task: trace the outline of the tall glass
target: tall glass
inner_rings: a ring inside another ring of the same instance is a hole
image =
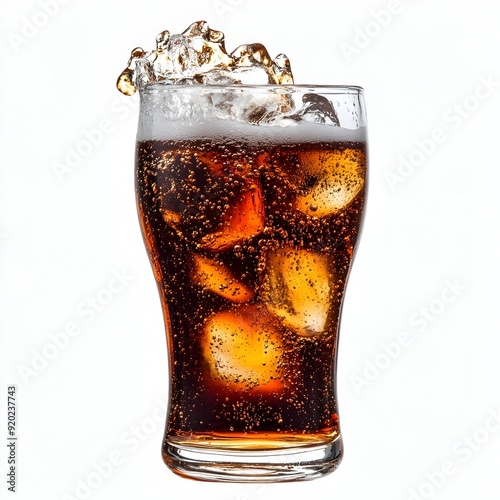
[[[361,87],[279,85],[249,86],[167,85],[155,82],[141,90],[141,110],[137,140],[136,173],[137,204],[143,235],[160,294],[166,329],[170,376],[169,407],[162,451],[165,464],[180,476],[215,481],[286,481],[316,478],[334,470],[341,461],[343,448],[339,422],[336,391],[338,329],[344,292],[363,219],[367,183],[366,120]]]

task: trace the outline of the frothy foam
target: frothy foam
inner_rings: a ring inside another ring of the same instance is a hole
[[[326,127],[319,124],[305,122],[290,124],[283,122],[283,126],[275,126],[269,127],[250,124],[233,122],[230,127],[225,120],[211,119],[177,126],[168,121],[160,119],[141,120],[137,136],[138,141],[152,140],[173,141],[200,139],[229,139],[241,142],[250,141],[254,144],[288,144],[310,142],[341,142],[345,141],[366,142],[366,127],[362,127],[352,130],[339,127]]]
[[[340,112],[338,118],[331,102],[316,89],[296,86],[228,86],[169,86],[155,85],[141,93],[141,116],[139,121],[138,140],[177,140],[207,137],[220,138],[225,137],[243,140],[247,137],[255,141],[273,142],[277,139],[281,142],[344,140],[361,141],[365,139],[364,120],[358,93],[344,94],[342,90],[323,89],[333,99]]]

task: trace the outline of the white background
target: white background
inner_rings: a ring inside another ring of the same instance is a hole
[[[126,1],[52,0],[50,14],[43,14],[42,0],[1,1],[1,157],[0,204],[2,380],[0,498],[8,498],[5,409],[7,385],[17,384],[18,424],[18,462],[17,495],[18,499],[119,499],[211,498],[221,500],[320,498],[393,500],[499,498],[500,424],[492,419],[500,412],[498,298],[498,120],[500,106],[498,3],[494,0],[383,0],[291,1],[237,0],[168,2],[156,0]],[[283,51],[291,58],[296,83],[357,84],[364,87],[368,112],[371,165],[369,204],[362,240],[349,285],[342,323],[338,388],[346,457],[337,472],[314,482],[279,485],[210,484],[184,480],[167,471],[160,456],[167,387],[167,357],[159,300],[138,227],[133,188],[134,139],[137,122],[136,100],[124,98],[113,88],[133,46],[153,47],[156,34],[165,29],[178,33],[200,18],[226,33],[227,49],[255,41],[264,43],[273,57]],[[58,176],[55,168],[93,130],[104,126],[102,137],[81,162]],[[121,273],[126,285],[93,317],[86,301],[103,296],[114,273]],[[61,334],[74,323],[78,335]],[[101,464],[115,458],[112,472]],[[54,338],[69,339],[55,349]],[[410,339],[403,347],[393,344],[402,338]],[[401,168],[405,158],[414,168]],[[142,441],[131,436],[139,428]]]

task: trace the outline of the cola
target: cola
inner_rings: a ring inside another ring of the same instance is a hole
[[[137,142],[136,181],[142,230],[161,296],[167,330],[170,358],[170,406],[164,444],[164,458],[171,463],[168,452],[170,444],[233,450],[264,450],[331,443],[339,434],[334,372],[341,301],[362,221],[365,198],[366,152],[363,141],[269,143],[256,140],[218,140],[148,140]]]
[[[295,85],[288,56],[280,54],[273,59],[261,43],[245,44],[226,52],[223,34],[199,20],[180,34],[159,33],[154,50],[134,49],[116,84],[120,92],[130,96],[139,90],[141,102],[136,155],[137,203],[142,232],[161,298],[169,356],[169,404],[162,451],[164,461],[173,472],[188,478],[217,481],[273,482],[312,479],[333,471],[341,461],[343,448],[336,394],[336,375],[339,324],[344,293],[363,219],[367,182],[366,121],[362,88],[353,86]]]

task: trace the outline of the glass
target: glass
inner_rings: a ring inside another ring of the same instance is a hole
[[[162,452],[167,467],[183,477],[219,481],[285,481],[311,479],[332,472],[341,461],[343,449],[338,415],[336,385],[338,329],[344,292],[363,219],[367,183],[366,122],[362,88],[356,87],[277,85],[253,86],[167,85],[155,82],[142,89],[136,160],[136,193],[142,232],[161,297],[168,345],[170,382],[168,414]]]

